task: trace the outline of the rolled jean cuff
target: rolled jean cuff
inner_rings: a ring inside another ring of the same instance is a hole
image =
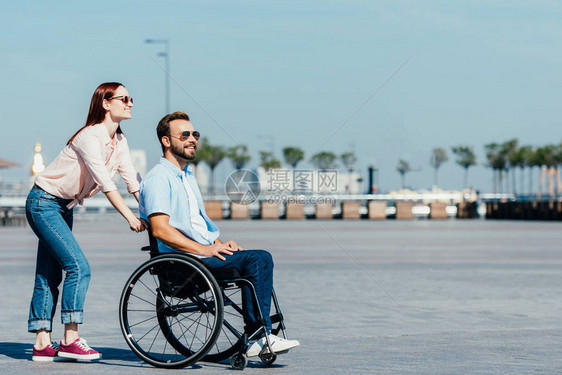
[[[70,311],[63,311],[65,310],[61,311],[61,323],[63,324],[67,324],[74,323],[79,324],[83,323],[83,312],[82,310]]]
[[[28,321],[28,332],[36,332],[40,330],[44,330],[50,332],[52,331],[52,324],[51,320],[43,319],[39,319],[35,320],[32,320]]]

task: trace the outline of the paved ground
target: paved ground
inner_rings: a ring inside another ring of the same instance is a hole
[[[275,286],[286,318],[290,336],[301,340],[301,347],[279,358],[272,368],[267,369],[257,362],[251,362],[245,373],[300,374],[458,374],[462,373],[489,374],[562,373],[562,288],[562,252],[560,245],[562,223],[492,221],[334,221],[222,221],[223,239],[233,238],[245,247],[270,249],[276,260]],[[30,361],[33,336],[26,332],[29,301],[32,289],[36,240],[31,231],[25,228],[0,228],[0,282],[3,300],[0,309],[0,373],[84,374],[93,373],[118,374],[171,373],[142,364],[128,348],[120,333],[118,319],[118,299],[126,279],[146,257],[138,250],[146,241],[146,236],[128,232],[125,222],[109,218],[104,222],[77,222],[75,232],[91,263],[93,274],[86,305],[86,321],[80,334],[105,355],[100,363],[62,363],[38,364]],[[200,363],[184,370],[204,374],[220,374],[231,371],[228,365]],[[54,333],[54,340],[60,340],[62,329],[57,323]]]

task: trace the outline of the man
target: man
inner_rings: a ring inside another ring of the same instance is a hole
[[[186,252],[198,257],[213,269],[237,268],[242,276],[252,282],[256,291],[259,306],[264,318],[268,332],[268,337],[274,352],[281,352],[298,346],[299,342],[295,340],[287,340],[271,334],[270,306],[273,287],[273,261],[271,255],[263,250],[245,250],[233,241],[223,243],[219,238],[219,229],[208,217],[205,211],[201,194],[188,162],[195,158],[197,145],[200,133],[194,130],[187,114],[183,112],[175,112],[162,118],[157,127],[157,135],[162,147],[163,156],[155,167],[147,173],[141,183],[139,207],[143,218],[148,220],[152,229],[152,233],[157,239],[160,252]],[[257,321],[250,294],[243,289],[243,299],[244,319],[247,326]],[[262,338],[250,343],[247,353],[249,357],[259,355],[267,339]]]

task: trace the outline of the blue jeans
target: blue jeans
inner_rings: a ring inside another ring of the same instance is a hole
[[[250,281],[253,285],[257,295],[258,304],[266,324],[269,333],[272,325],[270,317],[271,303],[273,288],[273,259],[269,252],[262,250],[245,250],[233,252],[233,255],[222,255],[227,259],[223,261],[215,257],[202,258],[202,261],[206,262],[212,269],[231,268],[236,268],[240,273],[242,277]],[[244,315],[244,320],[246,325],[259,321],[259,315],[255,310],[251,293],[248,287],[242,287],[242,300]]]
[[[61,302],[61,320],[63,324],[83,322],[83,310],[86,292],[90,281],[90,268],[87,260],[71,231],[73,220],[73,211],[65,206],[72,200],[58,198],[37,187],[32,187],[26,201],[26,216],[29,224],[39,239],[34,290],[31,302],[28,325],[28,332],[34,332],[41,330],[52,331],[52,320],[55,314],[59,291],[58,288],[62,280],[63,269],[66,273]]]

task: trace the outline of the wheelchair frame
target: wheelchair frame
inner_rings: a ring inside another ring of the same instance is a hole
[[[136,269],[125,284],[120,300],[120,327],[126,342],[134,353],[142,360],[156,367],[179,368],[194,364],[198,361],[218,362],[230,358],[230,364],[234,369],[243,370],[249,362],[246,353],[250,341],[264,335],[266,342],[258,357],[267,365],[273,364],[279,354],[272,350],[254,286],[250,281],[241,277],[237,269],[214,270],[198,258],[186,253],[159,253],[157,242],[149,231],[150,244],[140,250],[150,252],[150,259]],[[243,286],[249,291],[259,319],[248,327],[243,323],[242,294]],[[287,336],[283,316],[274,290],[273,289],[271,322],[273,334]]]

